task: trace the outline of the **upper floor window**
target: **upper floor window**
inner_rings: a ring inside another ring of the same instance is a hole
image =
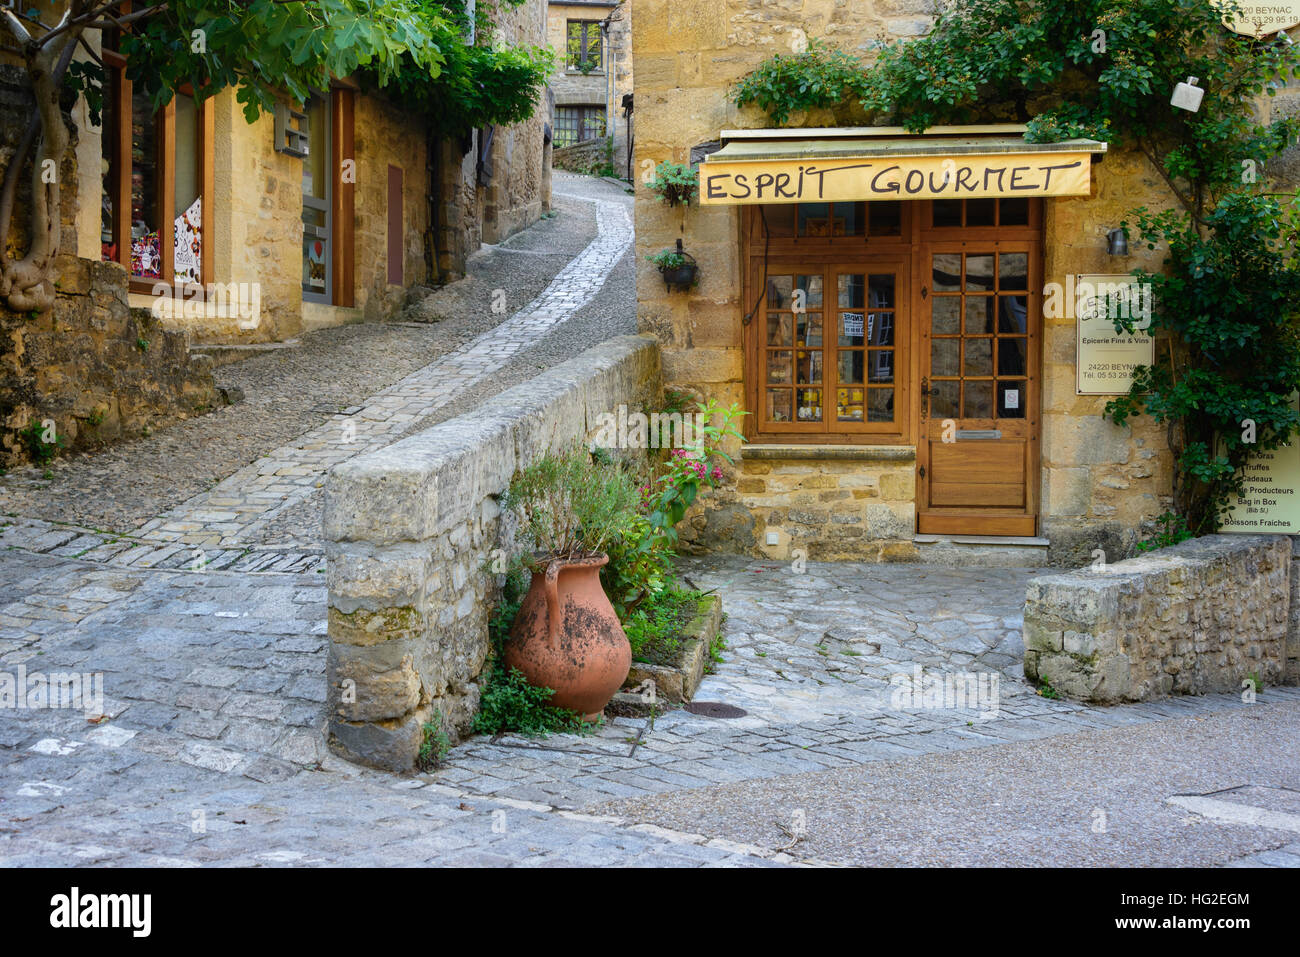
[[[588,73],[603,69],[601,25],[599,21],[586,21],[568,20],[567,25],[567,43],[566,64],[569,69]]]

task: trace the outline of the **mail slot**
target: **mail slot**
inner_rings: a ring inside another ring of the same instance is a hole
[[[964,430],[958,429],[955,434],[958,440],[995,440],[1003,438],[1001,430]]]

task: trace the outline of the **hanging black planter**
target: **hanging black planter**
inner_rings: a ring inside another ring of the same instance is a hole
[[[655,261],[664,280],[666,288],[687,291],[698,282],[699,268],[695,258],[684,252],[682,240],[678,238],[675,251],[665,250],[651,259]]]

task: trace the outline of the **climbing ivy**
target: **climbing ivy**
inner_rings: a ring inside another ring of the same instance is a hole
[[[1168,251],[1162,273],[1136,272],[1155,291],[1150,330],[1158,342],[1155,366],[1139,369],[1130,393],[1107,404],[1106,414],[1119,425],[1143,413],[1166,425],[1177,463],[1174,504],[1192,532],[1202,534],[1218,528],[1242,482],[1242,467],[1253,450],[1273,450],[1300,430],[1290,396],[1300,383],[1300,340],[1296,333],[1300,269],[1294,256],[1300,229],[1296,195],[1270,193],[1267,164],[1300,135],[1300,123],[1294,117],[1261,123],[1257,103],[1300,75],[1300,48],[1283,35],[1257,40],[1230,33],[1221,22],[1240,5],[1225,0],[959,0],[923,38],[887,46],[872,65],[843,53],[833,58],[815,46],[803,57],[776,56],[739,83],[736,100],[763,105],[779,123],[794,110],[827,105],[839,96],[855,96],[873,118],[918,132],[939,124],[1013,121],[1027,123],[1027,139],[1041,143],[1086,136],[1144,153],[1177,202],[1171,210],[1136,209],[1125,226],[1153,248]],[[1191,76],[1205,92],[1199,111],[1184,111],[1169,103],[1175,85]]]

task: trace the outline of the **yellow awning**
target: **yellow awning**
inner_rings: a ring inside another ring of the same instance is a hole
[[[1047,145],[1025,142],[1023,125],[1002,125],[975,127],[941,127],[913,136],[898,128],[864,128],[722,131],[723,147],[706,158],[699,167],[701,205],[714,205],[840,201],[1089,195],[1091,156],[1106,152],[1106,143],[1081,138]]]

